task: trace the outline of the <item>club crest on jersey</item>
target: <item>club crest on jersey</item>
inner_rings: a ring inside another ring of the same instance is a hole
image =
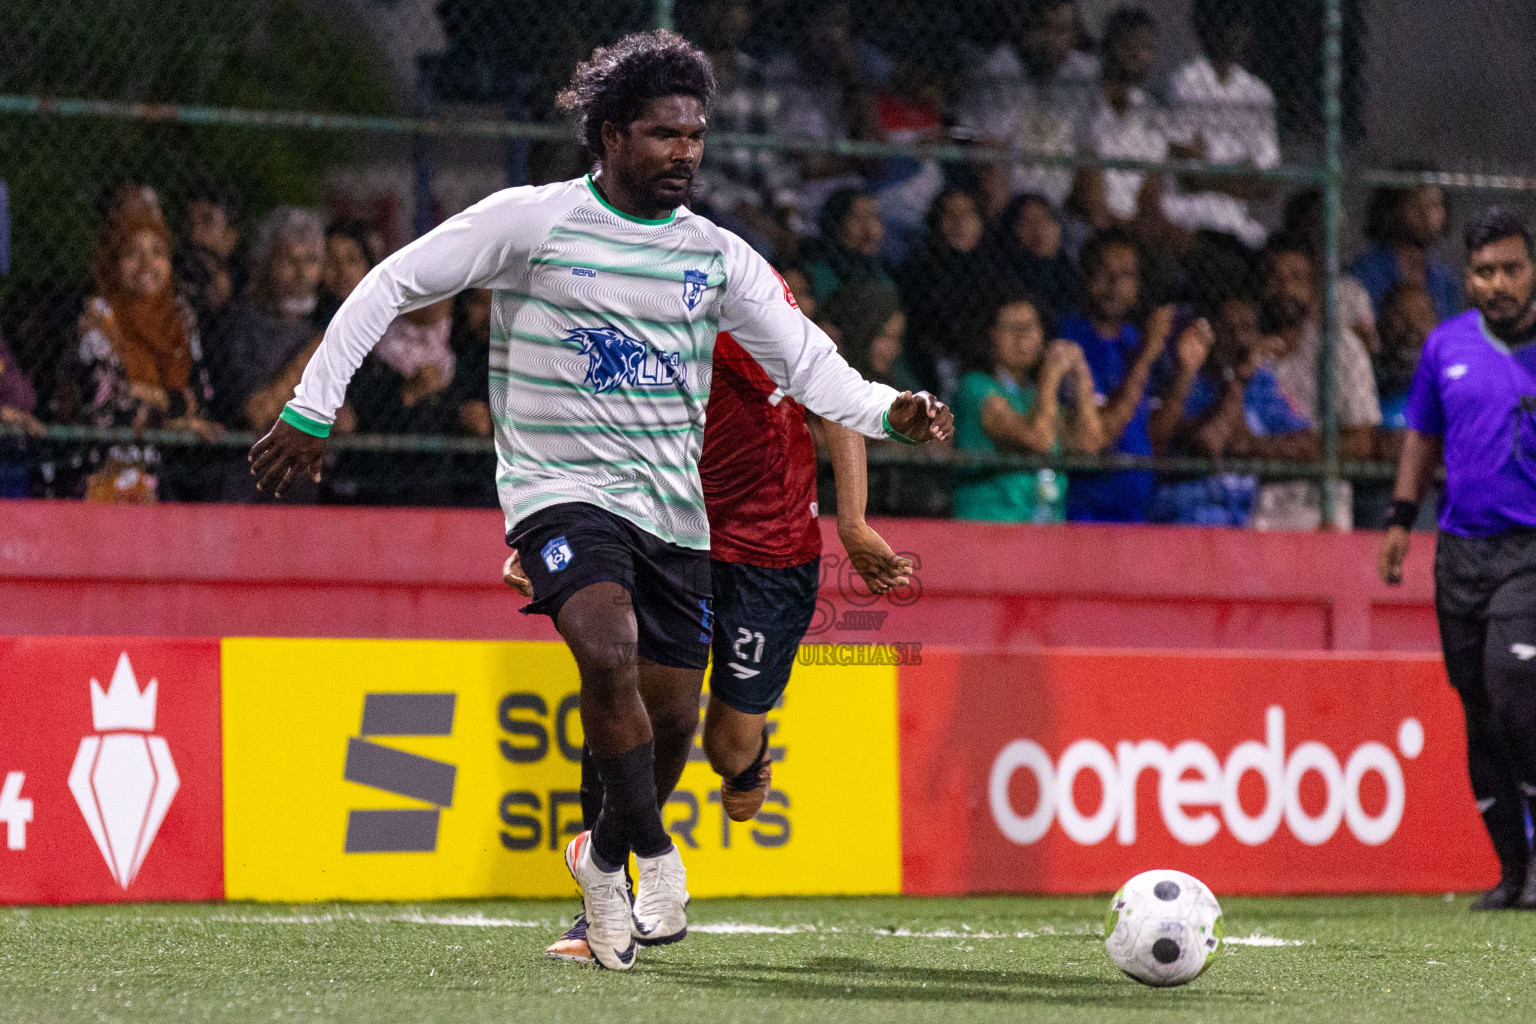
[[[676,386],[680,390],[688,390],[680,354],[650,350],[640,341],[611,326],[570,328],[564,340],[579,342],[587,363],[583,383],[593,387],[596,394],[604,394],[623,386],[656,387]]]
[[[692,270],[684,271],[683,292],[683,299],[688,310],[691,311],[695,309],[702,297],[708,283],[707,275],[704,271]]]

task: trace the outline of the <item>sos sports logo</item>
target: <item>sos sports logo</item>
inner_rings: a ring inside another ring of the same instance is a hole
[[[689,771],[663,807],[663,823],[676,842],[687,851],[709,846],[725,850],[745,846],[778,850],[791,842],[790,796],[780,789],[771,789],[760,812],[750,824],[732,823],[721,800],[716,776],[706,772],[707,788],[698,787],[698,774]],[[554,757],[573,765],[581,764],[583,743],[579,711],[579,693],[572,690],[553,703],[536,692],[507,692],[498,704],[499,752],[502,759],[514,765],[537,766]],[[575,787],[554,787],[543,789],[524,788],[503,792],[499,804],[499,843],[508,851],[558,850],[582,830],[581,793]],[[776,714],[769,719],[770,755],[775,762],[784,759],[786,748],[772,742],[778,727]],[[706,762],[697,731],[689,758],[690,765]]]
[[[1182,845],[1199,846],[1216,838],[1223,824],[1238,842],[1253,847],[1271,840],[1282,824],[1301,843],[1316,847],[1335,837],[1342,823],[1363,845],[1378,846],[1392,838],[1401,823],[1406,802],[1406,785],[1398,756],[1412,760],[1424,750],[1423,725],[1413,716],[1399,722],[1395,752],[1379,741],[1362,742],[1343,758],[1321,742],[1308,741],[1286,750],[1284,708],[1270,705],[1265,714],[1265,740],[1238,743],[1222,762],[1208,745],[1190,738],[1170,748],[1157,740],[1117,741],[1114,751],[1095,740],[1081,739],[1069,745],[1055,762],[1041,745],[1029,739],[1012,740],[994,758],[988,783],[988,804],[996,826],[1013,844],[1030,845],[1044,839],[1054,820],[1071,840],[1083,846],[1096,846],[1114,833],[1119,845],[1133,845],[1137,836],[1137,782],[1144,771],[1158,774],[1157,806],[1168,832]],[[1034,808],[1021,812],[1010,791],[1016,772],[1031,772],[1038,794]],[[1074,793],[1079,775],[1086,772],[1097,776],[1101,795],[1098,807],[1085,812]],[[1262,780],[1264,796],[1258,813],[1249,813],[1238,793],[1244,778],[1251,773]],[[1305,776],[1318,775],[1326,795],[1321,810],[1313,814],[1304,805],[1301,792]],[[1368,811],[1361,794],[1363,780],[1374,773],[1386,792],[1380,810]]]

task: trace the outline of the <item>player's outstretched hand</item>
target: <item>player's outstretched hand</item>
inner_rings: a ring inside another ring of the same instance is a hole
[[[257,477],[257,488],[280,499],[297,473],[310,475],[315,482],[319,483],[326,440],[302,431],[279,419],[267,434],[254,444],[248,455],[252,474]]]
[[[883,594],[895,588],[909,585],[913,564],[910,559],[897,555],[883,538],[863,521],[838,523],[838,534],[851,563],[872,593]]]
[[[909,440],[920,442],[948,440],[953,432],[953,413],[947,406],[927,392],[904,392],[893,401],[888,412],[890,426]]]
[[[1403,578],[1403,566],[1410,548],[1410,532],[1402,526],[1392,526],[1387,531],[1378,554],[1378,573],[1383,582],[1389,585],[1401,585]]]
[[[521,567],[519,554],[514,549],[505,562],[503,568],[503,581],[522,596],[532,598],[533,590],[530,580]]]

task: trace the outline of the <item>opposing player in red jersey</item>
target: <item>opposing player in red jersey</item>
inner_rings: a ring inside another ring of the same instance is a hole
[[[732,821],[749,821],[757,814],[771,786],[771,764],[766,717],[786,688],[798,649],[816,613],[822,549],[818,524],[816,453],[806,410],[780,390],[754,360],[727,334],[717,336],[700,471],[710,526],[714,618],[709,702],[705,716],[703,747],[713,769],[722,776],[721,803]],[[850,561],[874,594],[908,584],[911,561],[899,555],[866,523],[867,477],[863,437],[836,424],[810,417],[826,444],[834,470],[839,535]],[[545,953],[554,959],[590,962],[582,915]],[[581,790],[584,819],[590,824],[602,806],[602,787],[589,754],[584,750]],[[514,553],[503,568],[505,581],[527,597],[532,592]],[[785,301],[797,304],[787,284]],[[671,793],[658,791],[663,806]]]
[[[715,616],[709,698],[702,745],[712,767],[722,776],[721,801],[732,821],[750,821],[762,805],[772,780],[765,718],[786,687],[798,649],[815,614],[821,567],[821,535],[817,523],[815,449],[804,409],[778,389],[754,360],[724,333],[717,340],[700,471],[711,530],[711,561]],[[864,438],[835,424],[816,420],[831,456],[837,489],[838,531],[849,558],[872,591],[881,593],[906,583],[911,566],[864,522],[867,486]]]

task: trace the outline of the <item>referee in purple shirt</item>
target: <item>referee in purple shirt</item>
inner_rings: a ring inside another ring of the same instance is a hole
[[[1466,290],[1475,308],[1444,322],[1429,335],[1413,380],[1405,413],[1408,430],[1396,477],[1393,508],[1377,566],[1385,583],[1400,584],[1414,519],[1442,457],[1447,471],[1434,567],[1437,614],[1448,678],[1460,697],[1465,714],[1471,787],[1501,865],[1501,881],[1473,906],[1477,910],[1536,909],[1536,867],[1526,835],[1527,799],[1536,800],[1536,359],[1535,244],[1529,224],[1517,214],[1494,207],[1468,226]]]

